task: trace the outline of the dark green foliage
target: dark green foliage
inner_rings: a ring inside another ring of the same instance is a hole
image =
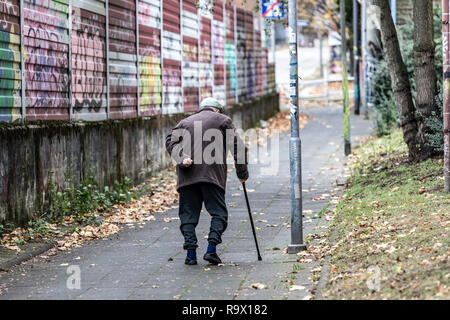
[[[373,93],[374,111],[373,109],[376,132],[378,136],[390,134],[392,128],[399,126],[399,118],[393,95],[390,76],[385,61],[381,60],[377,66],[377,70],[374,76],[373,83],[374,89]],[[426,135],[430,145],[438,151],[443,150],[442,105],[442,47],[441,12],[439,7],[434,10],[434,35],[436,47],[435,48],[435,68],[437,79],[438,94],[436,98],[441,114],[432,116],[434,117],[427,120],[435,133]],[[414,49],[414,26],[411,22],[397,28],[400,45],[403,59],[408,71],[413,99],[415,101],[416,93],[416,88],[414,74],[414,63],[413,59]]]
[[[376,132],[378,136],[389,135],[392,127],[399,125],[399,117],[397,109],[395,105],[393,93],[391,85],[391,80],[386,62],[383,58],[379,63],[373,78],[373,83],[374,89],[373,93],[374,113],[373,111]]]
[[[432,147],[436,152],[443,153],[444,149],[444,145],[443,142],[444,140],[443,123],[442,119],[443,113],[442,88],[441,84],[438,88],[438,94],[436,97],[436,102],[439,108],[439,115],[433,114],[434,115],[426,120],[428,127],[432,129],[433,133],[429,134],[426,133],[425,135],[427,139],[428,145]],[[442,78],[440,83],[442,84]]]
[[[49,231],[47,222],[44,219],[40,218],[36,220],[28,222],[28,226],[29,228],[27,233],[25,234],[27,237],[32,236],[43,236],[49,232],[47,231]]]

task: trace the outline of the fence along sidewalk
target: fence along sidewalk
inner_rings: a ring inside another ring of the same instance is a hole
[[[252,11],[215,1],[214,8],[197,8],[196,0],[1,0],[0,8],[2,22],[0,33],[1,50],[0,59],[0,122],[47,120],[80,120],[91,121],[140,117],[151,115],[195,111],[200,100],[213,94],[227,104],[245,101],[267,93],[274,85],[273,65],[268,63],[267,44],[261,40],[261,17]]]

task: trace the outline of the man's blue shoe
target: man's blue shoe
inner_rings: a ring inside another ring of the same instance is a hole
[[[186,265],[197,265],[196,249],[188,249],[187,252],[187,254],[185,262]]]

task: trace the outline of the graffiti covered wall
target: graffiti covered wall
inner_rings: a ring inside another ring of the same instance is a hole
[[[0,0],[0,91],[0,122],[47,120],[75,120],[92,121],[110,119],[121,119],[152,115],[195,111],[203,98],[213,96],[228,104],[244,101],[268,93],[275,87],[272,65],[268,63],[267,47],[263,39],[260,15],[250,10],[217,0],[213,6],[203,8],[194,0]]]
[[[72,3],[72,57],[71,61],[72,65],[72,102],[74,118],[79,120],[88,119],[102,120],[107,118],[106,75],[106,10],[105,3],[101,1],[91,1],[93,6],[86,6],[84,1],[80,0],[74,0]]]

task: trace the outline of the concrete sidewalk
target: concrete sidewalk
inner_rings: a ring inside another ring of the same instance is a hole
[[[94,241],[80,248],[45,259],[38,258],[0,274],[0,299],[301,299],[309,295],[309,290],[313,284],[309,278],[316,263],[303,264],[293,281],[295,285],[304,286],[302,290],[290,291],[283,282],[298,257],[281,251],[290,243],[290,230],[287,224],[290,220],[289,183],[289,137],[286,133],[281,139],[279,173],[274,176],[261,176],[258,166],[251,166],[247,187],[256,191],[248,193],[254,217],[263,261],[258,262],[244,197],[234,172],[230,173],[226,200],[229,206],[229,226],[223,237],[223,243],[217,248],[225,266],[209,266],[201,258],[197,266],[184,266],[185,253],[182,249],[183,240],[180,232],[178,219],[166,224],[163,219],[169,217],[177,217],[177,210],[170,210],[163,214],[155,214],[156,221],[148,222],[142,229],[125,226],[122,232],[106,240]],[[314,211],[304,216],[304,235],[317,232],[314,228],[328,223],[325,219],[312,219],[327,204],[329,199],[313,201],[312,199],[326,193],[331,194],[343,169],[343,122],[342,107],[307,110],[312,117],[301,132],[303,173],[303,209]],[[209,216],[204,209],[197,231],[200,247],[197,253],[200,259],[207,245],[206,238],[209,227]],[[361,117],[352,117],[351,122],[353,139],[358,136],[368,135],[372,124]],[[68,278],[67,269],[70,265],[79,266],[81,273],[81,289],[68,289],[66,283]],[[267,290],[257,290],[250,287],[254,283],[261,283],[267,286]]]

